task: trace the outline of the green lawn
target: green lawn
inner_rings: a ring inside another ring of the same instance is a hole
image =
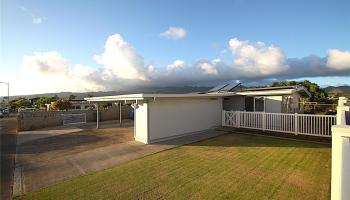
[[[223,136],[165,151],[126,163],[122,165],[75,179],[18,197],[17,199],[139,199],[258,199],[311,199],[330,199],[330,186],[331,152],[330,145],[326,145],[304,142],[279,139],[251,135],[235,134],[227,134]]]

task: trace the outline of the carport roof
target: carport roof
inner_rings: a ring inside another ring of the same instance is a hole
[[[221,92],[199,93],[191,93],[179,94],[157,93],[148,93],[128,94],[124,95],[106,96],[97,97],[83,98],[90,102],[103,102],[126,101],[133,101],[160,98],[204,98],[223,97],[240,95],[241,96],[262,96],[285,95],[289,95],[297,92],[304,96],[311,96],[305,87],[287,86],[289,87],[281,87],[259,88],[251,88],[239,91],[227,92]]]
[[[155,93],[151,94],[145,93],[141,93],[137,94],[118,95],[114,96],[105,96],[97,97],[83,98],[86,100],[92,102],[102,102],[121,101],[125,101],[132,100],[130,101],[141,100],[159,98],[209,98],[214,97],[231,96],[238,95],[235,93],[195,93],[177,94],[173,94]]]

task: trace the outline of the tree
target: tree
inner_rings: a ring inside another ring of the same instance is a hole
[[[10,101],[10,107],[11,109],[16,110],[20,108],[30,107],[31,106],[31,102],[27,99],[23,97],[20,97],[16,99]]]
[[[287,81],[275,82],[270,86],[284,86],[297,85],[305,87],[311,94],[311,98],[304,98],[303,101],[306,102],[315,102],[318,104],[334,104],[336,100],[337,99],[331,98],[330,98],[328,94],[325,90],[321,88],[315,83],[313,83],[307,80],[305,80],[300,82],[292,81]],[[326,113],[333,108],[331,107],[333,106],[327,106],[319,107],[315,110],[315,105],[309,105],[311,104],[307,105],[304,105],[304,112],[307,113]]]
[[[71,100],[77,99],[76,98],[76,96],[72,94],[70,95],[69,95],[68,99]]]
[[[310,92],[312,96],[310,96],[312,97],[307,99],[308,101],[324,103],[329,103],[328,95],[326,91],[318,86],[316,83],[313,83],[307,80],[305,80],[300,82],[292,81],[288,81],[274,82],[270,85],[274,87],[279,86],[289,86],[296,85],[303,86]]]
[[[0,103],[0,109],[3,108],[7,107],[7,100],[6,102],[3,98]]]
[[[68,100],[60,99],[56,101],[51,104],[51,108],[54,110],[67,110],[71,107],[71,103]]]
[[[93,95],[92,94],[88,94],[87,97],[88,98],[93,97]]]
[[[46,106],[46,104],[51,104],[51,102],[53,102],[59,99],[54,96],[52,97],[40,97],[35,103],[35,107],[38,108],[45,108]]]

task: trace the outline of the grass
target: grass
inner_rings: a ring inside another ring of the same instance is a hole
[[[330,199],[330,179],[331,149],[328,145],[241,134],[227,134],[215,138],[165,151],[126,163],[122,165],[68,181],[15,198],[16,199],[138,199],[275,199],[301,199],[305,200],[312,199]]]

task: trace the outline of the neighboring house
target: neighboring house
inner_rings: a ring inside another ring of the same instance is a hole
[[[83,110],[90,109],[88,108],[94,109],[94,105],[89,103],[88,101],[84,100],[77,100],[79,99],[75,100],[75,99],[73,100],[69,100],[69,101],[71,104],[71,108],[68,110]],[[46,106],[47,111],[51,110],[51,106],[54,102],[49,103],[51,104],[45,104]]]
[[[227,96],[223,98],[223,110],[228,110],[258,112],[281,113],[304,113],[303,98],[307,97],[311,97],[311,95],[307,89],[301,86],[289,86],[277,87],[255,88],[242,88],[238,85],[234,86],[229,84],[216,87],[209,91],[210,94],[220,93],[227,94],[236,94],[233,96]]]
[[[69,100],[71,104],[71,108],[68,110],[85,110],[90,108],[94,108],[94,105],[91,104],[85,100],[80,100],[76,99],[78,100],[72,99],[74,100]]]
[[[294,112],[302,112],[299,105],[300,97],[311,95],[305,88],[296,86],[288,87],[264,88],[258,88],[242,89],[237,85],[227,84],[202,93],[176,94],[134,94],[85,98],[89,102],[97,103],[95,104],[110,102],[108,103],[118,102],[126,104],[131,104],[134,109],[134,127],[135,125],[134,134],[135,140],[145,143],[152,143],[167,140],[222,125],[222,110],[243,110],[259,112]]]

